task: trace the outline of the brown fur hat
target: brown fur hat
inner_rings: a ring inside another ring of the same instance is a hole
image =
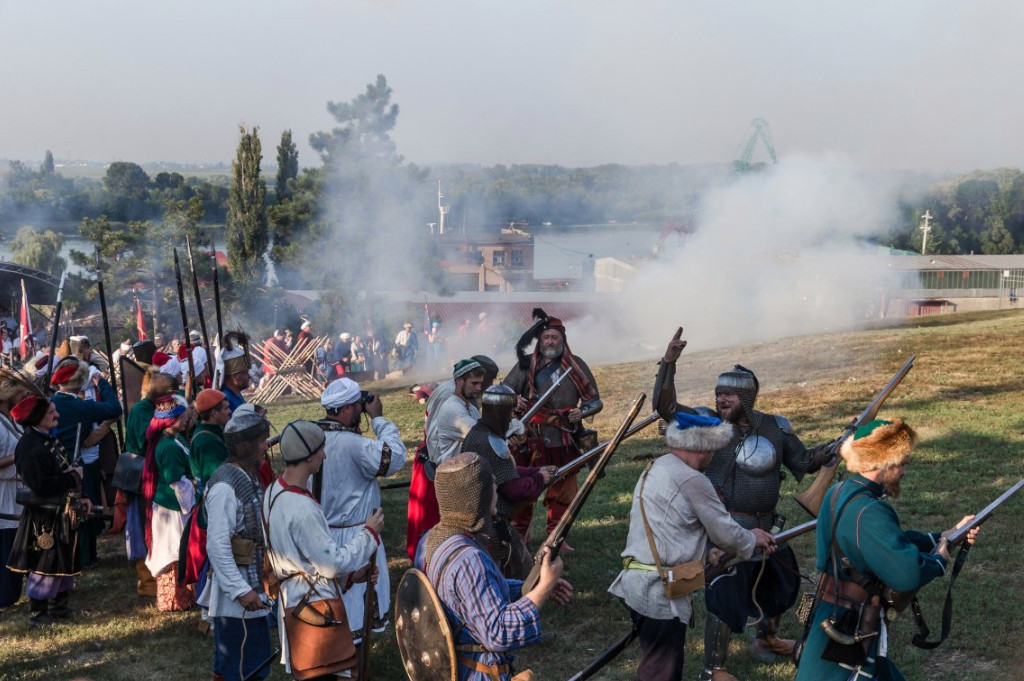
[[[898,417],[891,420],[875,420],[857,429],[852,436],[843,441],[840,451],[849,472],[862,473],[903,464],[907,461],[916,444],[917,438],[916,433]]]

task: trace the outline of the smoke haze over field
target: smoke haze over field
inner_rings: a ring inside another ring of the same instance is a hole
[[[1024,137],[1012,133],[1024,115],[1024,92],[1015,87],[1024,64],[1024,45],[1018,37],[1024,6],[1010,0],[873,0],[848,4],[785,0],[770,3],[546,1],[411,0],[283,3],[260,0],[179,1],[171,3],[53,0],[49,2],[0,2],[0,79],[4,84],[0,157],[36,163],[49,148],[58,159],[149,161],[226,161],[233,157],[237,124],[258,125],[270,140],[283,129],[293,129],[303,165],[316,164],[305,138],[330,123],[323,104],[351,97],[379,72],[387,76],[403,109],[395,136],[400,152],[413,162],[537,163],[588,166],[604,163],[723,163],[735,159],[755,115],[769,120],[781,153],[840,151],[866,167],[959,170],[1022,164]]]

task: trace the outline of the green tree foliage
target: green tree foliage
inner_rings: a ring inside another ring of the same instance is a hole
[[[60,276],[66,266],[66,260],[59,255],[64,242],[64,236],[49,230],[41,232],[30,226],[22,226],[10,243],[11,258],[13,262],[32,267],[55,276]]]
[[[282,203],[292,197],[292,193],[288,186],[289,182],[298,176],[299,169],[298,150],[292,139],[291,130],[285,130],[282,134],[281,140],[277,150],[277,160],[278,168],[276,178],[276,199],[278,204]]]
[[[39,172],[44,175],[50,175],[54,174],[55,170],[53,155],[51,151],[47,150],[45,153],[44,159]]]
[[[241,137],[233,167],[233,179],[228,204],[228,217],[225,237],[230,268],[235,282],[248,291],[263,282],[265,269],[264,258],[269,241],[266,209],[264,205],[266,190],[265,182],[260,176],[260,166],[262,158],[258,129],[254,127],[250,133],[240,125]]]
[[[149,176],[138,164],[130,162],[114,162],[108,166],[104,179],[104,185],[107,191],[107,201],[104,213],[114,221],[130,221],[151,219],[159,215],[159,205],[151,201],[150,194],[151,185]]]

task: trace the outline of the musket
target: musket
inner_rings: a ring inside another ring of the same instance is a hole
[[[572,373],[573,367],[570,366],[562,373],[557,378],[547,390],[537,398],[533,405],[521,416],[520,420],[524,425],[528,424],[530,420],[544,405],[549,400],[563,380]]]
[[[572,676],[568,681],[584,681],[589,678],[617,657],[638,635],[638,630],[636,626],[632,626],[630,630],[610,647],[604,651],[584,668]]]
[[[1024,487],[1024,479],[1021,479],[980,511],[969,521],[962,526],[953,530],[946,538],[947,545],[950,549],[958,545],[963,545],[955,560],[959,567],[954,567],[954,574],[958,573],[966,561],[967,555],[970,545],[965,542],[970,531],[978,527],[985,522],[994,514],[995,510]],[[884,595],[885,600],[897,611],[902,611],[914,601],[917,591],[900,592],[888,588]]]
[[[735,554],[727,553],[721,557],[716,564],[705,564],[705,583],[709,583],[720,575],[724,573],[733,566],[743,561],[743,559],[736,557]],[[817,520],[815,519],[796,526],[773,535],[777,544],[790,540],[816,529]]]
[[[215,312],[217,327],[217,344],[218,352],[222,352],[223,334],[223,330],[218,268],[215,244],[211,238],[211,251],[213,274],[213,281]],[[214,389],[219,389],[221,381],[223,377],[219,375],[214,367],[211,371],[211,377],[214,379],[212,385]]]
[[[366,588],[364,596],[364,613],[362,625],[362,639],[360,645],[358,664],[358,674],[356,678],[360,681],[369,681],[369,661],[371,645],[371,637],[374,618],[374,610],[375,586],[370,578],[376,564],[377,552],[375,548],[368,565]]]
[[[96,271],[99,301],[101,308],[106,353],[110,364],[110,383],[115,394],[119,395],[116,370],[113,364],[112,345],[107,307],[105,301],[105,292],[101,269],[100,253],[98,246],[95,250]],[[124,434],[120,416],[116,421],[117,439],[119,451],[124,451]]]
[[[826,492],[832,484],[839,462],[838,451],[843,441],[854,433],[857,429],[875,419],[882,405],[889,396],[902,381],[912,368],[916,356],[912,355],[883,388],[868,407],[853,421],[846,428],[842,434],[831,446],[833,458],[830,463],[822,466],[811,485],[804,492],[794,495],[795,501],[813,517],[817,517]]]
[[[411,483],[410,479],[405,481],[397,481],[389,483],[380,484],[380,489],[382,490],[397,489],[410,487]]]
[[[75,446],[74,447],[72,460],[74,466],[82,465],[81,456],[81,428],[82,424],[79,422],[76,426]]]
[[[274,660],[279,658],[281,654],[281,650],[278,648],[273,651],[270,655],[255,668],[242,678],[242,681],[252,681],[258,677],[265,668],[271,664]]]
[[[187,353],[188,376],[191,384],[191,394],[186,394],[186,399],[190,402],[195,396],[196,391],[194,366],[189,335],[190,330],[188,324],[179,258],[176,246],[173,251],[176,281],[179,304]]]
[[[559,521],[535,554],[532,569],[522,584],[522,593],[527,593],[533,589],[539,581],[545,550],[549,550],[551,562],[556,559],[578,513],[583,506],[618,446],[624,438],[626,432],[639,413],[646,398],[645,394],[641,393],[634,403],[626,417],[580,487]]]
[[[190,240],[187,234],[186,236],[187,252],[191,270],[193,286],[202,336],[207,360],[206,365],[208,369],[208,374],[212,380],[213,368],[210,352],[210,341],[205,321],[205,317],[201,299],[201,293],[194,260]]]
[[[49,351],[48,360],[48,365],[43,386],[44,391],[49,389],[55,361],[55,355],[62,305],[63,292],[67,274],[67,268],[65,268],[60,279],[58,289]]]
[[[556,484],[565,478],[575,473],[593,459],[602,454],[611,441],[601,443],[567,463],[559,467],[552,476],[548,486]],[[623,439],[629,438],[660,419],[660,414],[654,413],[632,426],[623,434]]]

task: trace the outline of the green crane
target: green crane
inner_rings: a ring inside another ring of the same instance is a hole
[[[774,165],[778,163],[772,140],[769,124],[765,119],[758,117],[753,120],[751,125],[754,129],[745,145],[739,158],[732,163],[732,169],[735,174],[747,173],[756,169],[758,165],[751,165],[751,160],[757,141],[761,139]]]

